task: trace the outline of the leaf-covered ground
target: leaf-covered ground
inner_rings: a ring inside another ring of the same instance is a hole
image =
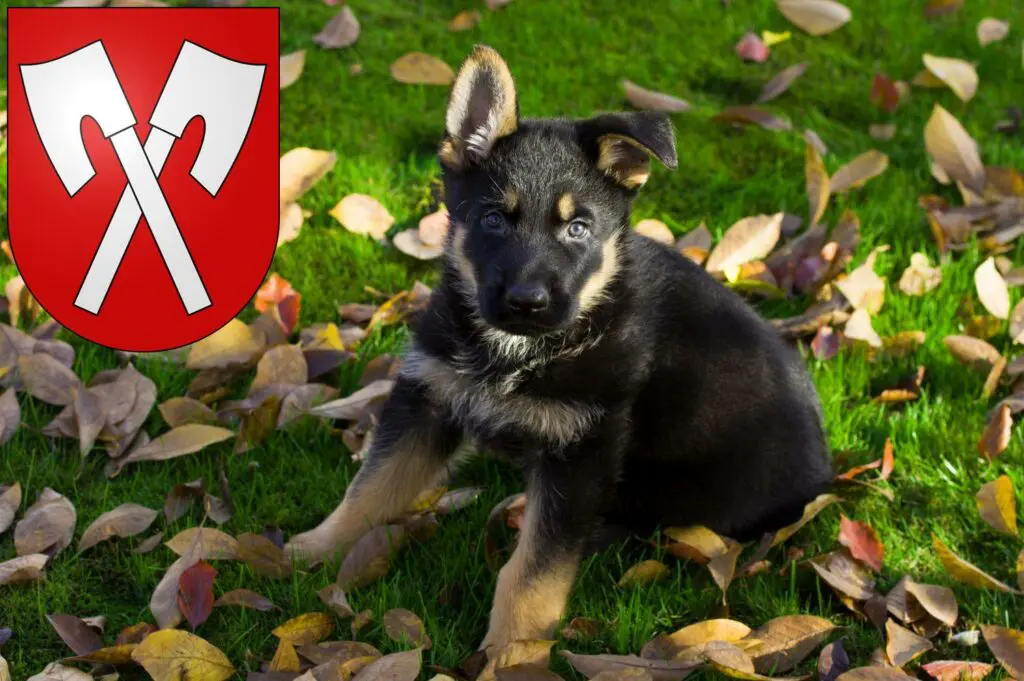
[[[1016,584],[1015,564],[1023,542],[990,529],[976,510],[975,492],[1004,473],[1024,493],[1024,449],[1019,428],[994,464],[980,457],[976,447],[994,399],[980,399],[986,374],[961,364],[945,349],[943,337],[964,332],[956,311],[963,299],[975,300],[974,271],[987,257],[975,245],[942,261],[942,285],[922,298],[903,295],[895,285],[914,251],[939,256],[917,197],[936,192],[960,206],[960,195],[931,178],[922,133],[936,101],[958,118],[977,142],[986,165],[1024,168],[1023,139],[992,132],[1012,104],[1024,104],[1020,6],[1005,0],[972,0],[951,14],[926,20],[919,2],[847,1],[854,19],[828,36],[812,37],[792,26],[769,0],[652,0],[630,4],[611,0],[518,0],[493,13],[474,0],[351,0],[363,30],[354,47],[321,51],[310,39],[337,10],[317,0],[283,3],[281,52],[307,49],[305,72],[281,97],[281,151],[303,146],[337,151],[339,161],[299,202],[312,213],[297,239],[281,247],[272,268],[302,293],[301,325],[338,320],[338,304],[376,301],[364,287],[393,292],[436,277],[436,263],[423,263],[345,230],[327,213],[344,195],[363,192],[380,200],[397,220],[390,234],[412,227],[428,211],[447,88],[395,83],[388,66],[406,51],[421,50],[456,66],[478,41],[495,46],[511,64],[524,116],[581,116],[628,107],[619,82],[624,79],[687,99],[694,108],[673,116],[681,160],[677,173],[657,169],[635,205],[634,219],[661,219],[678,236],[705,222],[716,238],[743,216],[783,212],[807,216],[804,128],[814,129],[830,148],[823,161],[829,173],[872,147],[889,154],[890,168],[861,189],[833,198],[823,220],[833,225],[846,208],[859,214],[863,236],[852,265],[882,244],[875,269],[889,280],[885,305],[872,321],[882,337],[910,329],[927,332],[925,344],[911,356],[869,362],[863,352],[843,352],[829,361],[808,360],[824,406],[830,444],[851,466],[880,458],[887,437],[894,443],[895,469],[887,483],[894,500],[866,488],[843,487],[843,515],[872,526],[886,549],[878,589],[884,593],[904,575],[954,588],[961,610],[955,631],[991,624],[1019,628],[1024,621],[1024,598],[958,584],[945,573],[932,546],[932,532],[954,551],[1004,582]],[[78,510],[76,541],[47,568],[45,581],[0,589],[0,625],[14,632],[2,649],[16,681],[71,653],[45,618],[51,613],[107,617],[108,644],[122,628],[151,619],[149,598],[174,555],[165,546],[143,556],[131,552],[148,534],[75,553],[82,530],[101,514],[127,502],[159,509],[172,486],[202,477],[214,488],[222,470],[231,484],[235,516],[221,528],[235,536],[277,526],[287,535],[309,528],[336,504],[356,467],[338,436],[315,419],[306,419],[239,456],[228,441],[168,463],[141,462],[108,481],[101,449],[81,464],[76,441],[48,439],[39,432],[58,410],[22,393],[23,426],[0,451],[0,485],[22,484],[22,513],[46,486],[68,497]],[[353,609],[377,615],[357,636],[388,653],[408,648],[387,638],[380,617],[391,608],[405,608],[421,616],[433,644],[423,662],[452,668],[471,653],[484,634],[495,576],[486,566],[483,528],[490,508],[523,485],[512,469],[483,459],[462,470],[454,485],[487,485],[479,503],[442,520],[435,537],[404,549],[385,578],[347,594]],[[612,623],[607,633],[583,642],[557,643],[578,653],[636,653],[651,637],[721,613],[720,594],[706,568],[639,546],[587,560],[567,612]],[[753,627],[784,614],[810,613],[836,621],[854,665],[864,665],[886,638],[870,624],[856,618],[807,565],[780,573],[788,547],[799,546],[809,558],[837,548],[840,508],[832,505],[784,546],[770,550],[771,570],[732,582],[728,615]],[[216,596],[237,588],[254,589],[282,608],[271,612],[219,607],[197,631],[244,671],[250,654],[269,661],[278,643],[270,631],[292,616],[325,609],[316,593],[334,581],[335,565],[277,580],[260,577],[239,561],[216,561]],[[981,86],[967,105],[949,89],[918,89],[890,116],[868,100],[876,69],[908,82],[920,71],[924,52],[976,62]],[[726,106],[752,103],[769,77],[798,61],[810,64],[802,78],[766,108],[793,120],[795,133],[777,133],[755,127],[738,130],[710,119]],[[403,329],[389,325],[359,347],[360,362],[345,367],[329,380],[346,394],[354,390],[366,360],[401,346]],[[740,61],[733,48],[747,30],[793,31],[764,64]],[[160,401],[183,393],[194,373],[155,361],[138,361],[138,369],[157,383]],[[894,408],[873,398],[922,364],[927,370],[920,399]],[[118,364],[114,352],[62,335],[78,350],[74,370],[84,379]],[[668,578],[635,590],[615,586],[630,566],[644,558],[665,558]],[[942,633],[924,661],[955,659],[993,660],[985,645],[963,648]],[[1011,20],[1009,39],[981,48],[974,27],[987,16]],[[456,12],[472,7],[483,10],[479,27],[455,34],[445,28]],[[202,519],[198,506],[168,527],[156,520],[168,539]],[[770,317],[800,313],[811,301],[799,299],[762,307]],[[892,140],[872,139],[869,124],[894,122]],[[0,562],[15,556],[11,531],[0,537]],[[990,341],[1008,357],[1016,351],[1004,330]],[[155,409],[145,427],[153,437],[167,429]],[[335,638],[348,638],[348,620],[336,620]],[[1021,266],[1024,250],[1017,245],[1005,255]],[[566,661],[556,657],[553,669],[572,679]],[[0,202],[6,225],[6,157]],[[4,259],[3,281],[17,273]],[[131,668],[123,678],[144,678]]]

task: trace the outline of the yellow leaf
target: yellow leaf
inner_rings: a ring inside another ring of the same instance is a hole
[[[1024,678],[1024,631],[982,624],[981,629],[987,644],[992,653],[1004,667],[1011,677],[1018,679]]]
[[[409,84],[447,85],[453,82],[455,74],[451,67],[445,62],[434,56],[420,52],[411,52],[401,56],[391,64],[390,71],[393,78],[399,82]]]
[[[809,203],[810,225],[815,225],[819,223],[827,207],[830,194],[830,180],[820,155],[815,146],[807,142],[805,165],[806,187]]]
[[[626,587],[645,586],[661,580],[668,576],[669,572],[669,568],[658,560],[645,560],[629,568],[619,581],[618,587]]]
[[[870,150],[858,156],[838,170],[830,180],[832,193],[842,193],[854,188],[862,186],[871,179],[881,174],[889,167],[889,156],[877,150]]]
[[[934,547],[942,564],[951,577],[958,581],[977,588],[995,590],[1010,593],[1021,593],[1011,587],[997,580],[970,563],[961,558],[954,553],[933,534],[932,538]]]
[[[779,33],[767,30],[763,30],[761,36],[764,43],[768,48],[786,41],[791,38],[791,33],[787,31]]]
[[[272,634],[296,647],[318,643],[329,635],[335,627],[329,615],[323,613],[315,612],[301,615],[286,622],[273,630]]]
[[[785,541],[801,529],[825,508],[832,504],[843,500],[839,496],[832,494],[822,494],[806,505],[802,517],[795,523],[781,529],[776,532],[771,544],[773,547],[778,545]]]
[[[1006,475],[1002,475],[997,479],[982,486],[976,496],[977,506],[982,519],[997,531],[1014,536],[1018,535],[1016,512],[1016,504],[1013,485],[1011,479]]]
[[[304,68],[306,55],[305,50],[298,50],[298,51],[280,56],[279,65],[280,89],[284,89],[295,83],[301,76]]]
[[[192,681],[224,681],[234,675],[235,669],[226,656],[219,650],[203,639],[184,631],[172,629],[164,629],[151,634],[144,639],[132,653],[132,659],[143,667],[155,681],[178,681],[185,679]]]
[[[212,334],[192,345],[186,359],[186,368],[193,369],[222,368],[233,364],[243,364],[251,360],[262,350],[262,346],[254,337],[251,328],[236,317]]]
[[[978,85],[978,76],[973,66],[964,60],[951,58],[939,57],[928,54],[923,54],[923,61],[928,71],[947,84],[962,101],[967,102],[975,95]]]
[[[269,667],[269,671],[274,672],[292,672],[297,673],[301,671],[301,664],[295,648],[288,640],[281,640]]]
[[[976,193],[983,193],[986,183],[984,166],[980,158],[977,145],[958,120],[937,103],[926,125],[924,133],[926,149],[928,153],[947,175],[961,183]]]

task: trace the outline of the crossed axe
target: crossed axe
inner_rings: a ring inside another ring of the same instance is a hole
[[[105,139],[109,138],[128,181],[76,297],[75,306],[97,315],[143,214],[189,316],[212,304],[157,179],[174,144],[191,120],[199,115],[206,122],[203,143],[189,174],[212,196],[216,196],[231,169],[248,134],[263,81],[265,66],[234,61],[185,40],[149,120],[151,130],[143,148],[134,128],[137,121],[101,41],[96,41],[54,60],[20,67],[29,108],[44,149],[63,185],[72,198],[95,174],[81,134],[81,120],[88,115],[96,121]]]

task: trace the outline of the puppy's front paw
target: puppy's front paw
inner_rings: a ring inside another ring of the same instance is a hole
[[[284,550],[285,555],[299,561],[304,561],[311,566],[318,564],[341,549],[341,538],[337,536],[326,528],[319,527],[315,529],[295,536],[285,545]]]

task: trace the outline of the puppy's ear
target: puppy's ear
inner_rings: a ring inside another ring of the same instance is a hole
[[[580,142],[592,155],[598,167],[626,189],[637,189],[645,183],[649,175],[649,158],[654,157],[668,168],[674,170],[677,166],[674,131],[668,116],[661,112],[636,112],[604,114],[579,123]]]
[[[495,50],[485,45],[477,45],[461,67],[453,85],[446,114],[446,136],[439,153],[441,162],[447,167],[458,170],[487,157],[496,141],[516,131],[518,123],[518,111],[514,83],[507,65]]]

